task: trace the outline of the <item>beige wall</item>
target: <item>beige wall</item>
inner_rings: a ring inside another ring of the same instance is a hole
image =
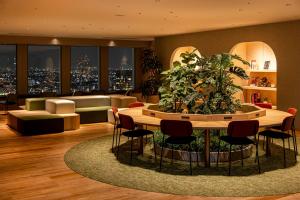
[[[156,38],[155,46],[157,53],[165,68],[169,68],[170,58],[173,52],[177,47],[184,46],[193,46],[199,50],[202,55],[209,55],[224,52],[229,52],[234,45],[241,42],[261,41],[267,43],[274,51],[277,61],[277,70],[278,74],[277,81],[277,103],[278,109],[285,110],[289,107],[295,107],[300,110],[300,38],[300,21],[293,21],[289,22],[252,26],[231,29],[203,32],[195,33],[171,36],[161,37]],[[300,116],[297,119],[297,127],[300,128]]]

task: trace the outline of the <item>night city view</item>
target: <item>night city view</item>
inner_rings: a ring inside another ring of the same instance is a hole
[[[14,45],[0,45],[0,91],[0,95],[5,95],[11,93],[16,93],[16,46]]]
[[[60,47],[54,46],[29,46],[28,51],[28,93],[32,94],[36,94],[48,92],[60,94]]]
[[[71,52],[71,91],[74,92],[79,91],[86,92],[90,92],[94,90],[98,90],[99,88],[99,51],[98,47],[72,47]]]
[[[132,89],[134,89],[134,49],[132,48],[110,47],[112,48],[109,48],[109,90],[114,91],[122,91]]]

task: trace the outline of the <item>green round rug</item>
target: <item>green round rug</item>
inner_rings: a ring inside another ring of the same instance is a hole
[[[147,145],[144,156],[138,156],[134,154],[132,163],[130,165],[130,153],[124,150],[127,148],[125,139],[120,150],[120,155],[118,161],[115,155],[111,151],[112,136],[106,136],[82,142],[67,151],[64,158],[67,166],[76,172],[86,177],[105,183],[117,186],[154,192],[184,195],[192,195],[222,197],[247,196],[262,196],[286,194],[296,193],[300,192],[300,165],[294,162],[293,151],[287,150],[287,168],[283,168],[283,157],[281,145],[272,144],[272,156],[267,159],[264,155],[264,151],[260,149],[260,160],[262,173],[258,175],[257,166],[253,157],[244,160],[244,167],[241,167],[240,160],[233,163],[231,177],[227,176],[228,168],[227,162],[217,168],[214,164],[209,168],[205,168],[201,163],[199,167],[195,162],[193,165],[193,175],[189,175],[189,162],[178,162],[171,164],[170,160],[164,160],[163,165],[162,172],[159,172],[159,156],[156,163],[150,152],[149,144]]]

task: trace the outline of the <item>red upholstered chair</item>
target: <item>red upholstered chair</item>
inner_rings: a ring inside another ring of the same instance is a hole
[[[163,151],[165,144],[171,144],[172,146],[172,162],[173,160],[173,145],[176,144],[174,145],[188,144],[189,146],[190,166],[190,174],[192,174],[191,157],[191,142],[196,141],[196,137],[192,136],[193,130],[192,125],[190,121],[172,120],[161,120],[160,124],[162,133],[163,133],[163,139],[161,151],[160,167],[160,171],[161,171],[162,163]],[[169,137],[165,139],[165,135],[169,136]],[[197,162],[198,160],[198,153],[197,155]]]
[[[288,139],[288,142],[291,137],[293,138],[293,142],[295,159],[297,162],[296,153],[296,142],[295,137],[296,137],[293,131],[295,116],[288,116],[290,117],[286,117],[283,121],[280,130],[276,130],[272,129],[265,130],[259,133],[259,137],[261,135],[268,138],[268,137],[276,139],[281,139],[283,143],[283,149],[284,163],[284,167],[286,167],[286,163],[285,146],[285,141],[283,140]],[[289,133],[291,132],[292,134]],[[290,149],[290,144],[289,147]]]
[[[129,108],[140,107],[144,106],[144,103],[142,102],[137,102],[139,101],[131,103],[128,105]]]
[[[255,105],[261,107],[261,108],[272,109],[272,104],[270,103],[255,103]]]
[[[152,131],[144,129],[136,129],[136,127],[133,118],[130,116],[122,114],[119,114],[120,127],[122,131],[122,129],[126,129],[127,131],[122,132],[121,130],[120,132],[118,140],[117,158],[119,155],[119,153],[120,139],[122,135],[127,136],[125,137],[131,138],[131,157],[130,162],[132,162],[132,157],[133,139],[136,138],[142,138],[143,140],[143,136],[148,135],[152,135],[153,137],[153,145],[154,143],[154,134]],[[156,153],[155,144],[154,146],[155,160],[156,158]]]
[[[230,177],[231,171],[231,153],[232,145],[239,145],[241,148],[241,163],[243,167],[243,146],[245,145],[249,145],[254,144],[256,147],[256,159],[258,163],[258,170],[260,174],[260,168],[258,152],[258,140],[256,139],[256,135],[258,131],[259,127],[259,121],[257,120],[246,120],[244,121],[232,121],[229,123],[226,136],[220,136],[219,140],[219,144],[217,160],[217,165],[218,167],[220,148],[220,142],[221,140],[229,144],[230,145],[229,152],[229,167],[228,174]],[[249,136],[254,136],[254,139],[250,139]]]
[[[121,127],[120,122],[119,124],[118,109],[117,107],[112,107],[112,109],[114,120],[114,129],[113,133],[112,146],[112,151],[114,150],[114,146],[117,145],[118,137],[119,130]]]

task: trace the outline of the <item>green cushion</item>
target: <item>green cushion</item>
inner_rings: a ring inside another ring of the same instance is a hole
[[[111,109],[111,106],[103,106],[99,107],[92,107],[76,108],[75,111],[76,113],[87,112],[99,111],[103,111]]]
[[[28,98],[24,101],[26,101],[25,105],[25,109],[30,111],[39,110],[45,110],[45,102],[46,98]]]

